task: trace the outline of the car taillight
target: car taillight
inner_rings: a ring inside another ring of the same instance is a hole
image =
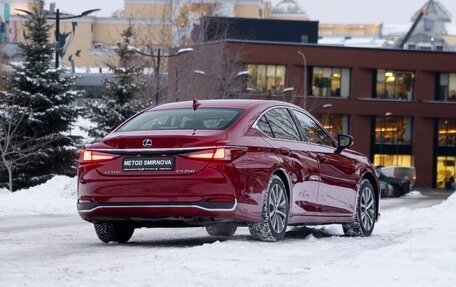
[[[238,158],[244,154],[246,154],[245,153],[247,149],[242,147],[219,147],[214,149],[195,152],[185,155],[185,157],[192,159],[211,160],[232,161]]]
[[[413,176],[413,180],[416,180],[417,177],[415,176]]]
[[[109,154],[91,150],[83,150],[81,154],[81,163],[86,163],[102,161],[109,160],[113,159],[117,157],[117,155]]]

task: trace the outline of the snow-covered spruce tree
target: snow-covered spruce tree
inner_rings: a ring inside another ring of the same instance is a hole
[[[44,182],[56,174],[71,175],[76,174],[77,147],[80,139],[69,135],[71,128],[77,117],[77,112],[72,105],[75,98],[80,95],[82,91],[71,91],[75,79],[62,76],[63,70],[51,68],[56,45],[49,42],[51,25],[47,24],[42,5],[34,10],[34,15],[27,16],[25,23],[25,42],[19,44],[25,62],[13,66],[13,72],[6,80],[6,90],[4,97],[7,104],[13,104],[28,110],[27,117],[23,119],[20,128],[24,142],[30,142],[34,140],[38,142],[48,142],[44,147],[36,150],[34,160],[25,166],[20,166],[15,170],[14,181],[15,188],[22,188],[32,186]]]
[[[145,84],[143,72],[144,72],[144,66],[135,64],[133,60],[135,53],[134,49],[130,46],[130,42],[133,35],[133,29],[130,25],[122,34],[123,41],[117,47],[116,52],[119,62],[118,66],[109,63],[105,63],[114,74],[113,79],[105,80],[103,96],[100,101],[88,104],[88,113],[86,117],[96,124],[94,127],[87,130],[89,135],[95,139],[101,139],[120,124],[143,108],[142,104],[138,99],[139,91],[144,88]]]

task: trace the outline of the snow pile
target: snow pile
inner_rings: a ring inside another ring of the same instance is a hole
[[[404,195],[404,197],[411,198],[419,198],[423,197],[423,196],[420,191],[415,190],[410,192],[409,192]]]
[[[372,238],[363,243],[367,245],[369,241],[381,239],[384,244],[378,248],[364,252],[340,263],[336,263],[322,269],[320,286],[349,286],[349,284],[340,284],[340,282],[351,282],[352,286],[405,286],[411,284],[415,286],[453,286],[456,279],[456,228],[454,221],[456,214],[456,196],[454,195],[440,205],[429,208],[410,210],[404,208],[388,213],[377,225]],[[338,273],[337,277],[329,275]]]
[[[76,178],[71,178],[63,176],[56,176],[43,184],[27,189],[21,190],[11,193],[6,190],[0,190],[0,216],[20,216],[27,215],[50,214],[76,214],[77,187]]]

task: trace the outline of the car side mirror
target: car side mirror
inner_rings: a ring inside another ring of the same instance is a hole
[[[343,134],[339,134],[338,136],[337,134],[337,139],[338,145],[336,151],[335,149],[335,153],[339,153],[343,151],[344,149],[353,145],[354,141],[352,136]]]

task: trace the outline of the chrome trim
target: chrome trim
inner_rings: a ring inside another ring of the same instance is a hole
[[[236,209],[237,205],[237,198],[236,200],[235,198],[233,207],[229,209],[211,209],[203,207],[196,205],[155,205],[157,206],[149,205],[132,205],[110,206],[100,206],[93,208],[89,210],[78,210],[79,213],[88,213],[94,211],[98,209],[111,208],[195,208],[200,209],[206,211],[227,212],[233,211]]]
[[[309,177],[309,181],[321,181],[321,177],[318,175],[310,175]]]
[[[302,140],[289,140],[285,139],[273,138],[269,136],[259,129],[257,125],[259,120],[261,119],[261,117],[271,110],[274,109],[281,108],[290,109],[290,107],[286,106],[275,106],[267,109],[260,114],[251,127],[259,131],[269,139],[277,141],[282,141],[300,143],[306,143]],[[295,127],[298,128],[298,134],[299,132],[299,127]]]
[[[333,148],[337,148],[337,142],[323,126],[319,121],[308,112],[304,110],[305,113],[304,114],[306,115],[318,125],[330,139],[333,143],[336,146],[329,146],[311,142],[305,142],[308,143],[320,146]],[[302,113],[302,111],[298,109],[292,107],[289,109]]]
[[[190,151],[195,151],[199,150],[214,149],[218,147],[216,146],[208,146],[204,147],[199,147],[177,148],[141,148],[121,149],[117,149],[95,148],[87,148],[90,150],[103,152],[114,153],[131,153],[152,152],[169,152]]]

